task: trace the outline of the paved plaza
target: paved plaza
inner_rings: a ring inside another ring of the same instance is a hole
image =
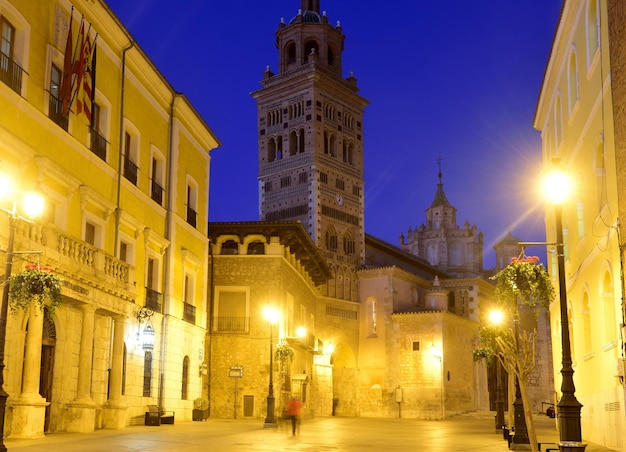
[[[329,417],[303,421],[299,433],[293,437],[288,424],[275,429],[263,429],[263,419],[211,420],[204,422],[179,422],[174,425],[148,426],[135,426],[120,430],[100,430],[92,434],[64,433],[50,434],[46,438],[35,440],[5,440],[9,451],[36,452],[121,452],[130,451],[181,452],[209,451],[213,452],[248,451],[299,451],[316,452],[335,451],[422,451],[427,452],[462,451],[508,451],[507,443],[500,432],[496,434],[493,413],[477,413],[459,416],[443,421],[425,421],[410,419],[382,419]],[[555,420],[539,414],[536,421],[539,441],[558,441],[558,434],[555,429]],[[586,452],[606,452],[611,450],[589,443]]]

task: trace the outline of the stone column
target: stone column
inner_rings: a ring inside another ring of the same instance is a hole
[[[125,317],[121,315],[113,317],[114,323],[114,329],[112,349],[112,356],[109,392],[109,399],[104,408],[104,428],[117,429],[125,427],[126,423],[125,415],[127,407],[122,392],[123,364],[125,325]]]
[[[28,318],[28,330],[26,339],[23,366],[22,391],[17,399],[10,401],[13,415],[11,438],[39,438],[44,436],[45,408],[49,403],[39,394],[42,338],[44,314],[38,302],[32,302],[29,307]]]
[[[91,396],[91,376],[93,352],[93,343],[95,320],[95,313],[96,307],[91,305],[84,305],[82,309],[83,313],[78,371],[77,391],[75,399],[67,405],[68,409],[68,419],[67,432],[81,432],[86,433],[95,431],[95,405]]]

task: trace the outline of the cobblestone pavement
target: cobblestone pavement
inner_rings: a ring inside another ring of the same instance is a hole
[[[456,417],[442,421],[425,421],[409,419],[382,419],[329,417],[303,421],[298,433],[293,437],[289,426],[283,424],[277,428],[263,428],[263,420],[255,419],[221,420],[211,419],[205,422],[178,422],[174,425],[148,426],[135,426],[120,430],[100,430],[90,434],[70,433],[51,434],[42,439],[30,440],[9,439],[4,441],[9,451],[29,452],[33,451],[58,452],[124,452],[128,451],[181,452],[209,451],[213,452],[250,451],[298,451],[315,452],[338,451],[418,451],[422,452],[475,451],[508,451],[508,445],[501,432],[496,432],[493,413],[475,413]],[[539,441],[558,441],[558,434],[555,428],[555,420],[539,414],[536,421]],[[607,452],[611,450],[588,442],[586,452]]]

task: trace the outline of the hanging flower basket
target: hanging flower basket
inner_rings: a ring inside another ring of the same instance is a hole
[[[479,362],[484,359],[488,366],[492,362],[495,355],[494,349],[489,346],[478,345],[473,351],[473,362]]]
[[[54,273],[53,268],[36,264],[28,264],[22,272],[12,275],[7,282],[9,285],[9,305],[13,313],[19,309],[28,310],[33,301],[39,304],[39,308],[43,310],[45,300],[49,300],[49,311],[51,314],[60,302],[62,297],[61,292],[62,279]]]
[[[286,360],[293,361],[294,355],[294,351],[292,347],[285,343],[281,344],[278,344],[275,353],[274,357],[275,361],[285,362]]]
[[[513,258],[510,264],[490,279],[496,280],[496,289],[495,294],[496,298],[503,301],[514,302],[519,298],[522,303],[538,311],[548,306],[555,298],[555,291],[552,285],[550,277],[537,256],[526,256],[523,254],[518,258]]]

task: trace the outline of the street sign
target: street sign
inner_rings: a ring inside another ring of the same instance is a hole
[[[230,367],[229,372],[229,377],[236,378],[242,378],[243,374],[243,367],[241,366],[233,366],[235,367]]]

